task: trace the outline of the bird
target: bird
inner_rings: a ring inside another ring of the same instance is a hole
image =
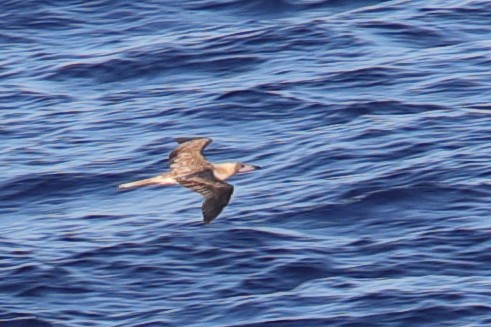
[[[237,162],[213,163],[209,162],[205,157],[203,152],[206,147],[214,141],[210,138],[206,137],[183,137],[174,139],[179,145],[169,154],[169,171],[153,177],[118,185],[118,189],[125,189],[150,185],[180,185],[193,191],[198,193],[204,197],[204,201],[201,208],[202,209],[203,221],[206,224],[211,223],[223,210],[228,204],[234,190],[234,186],[224,181],[237,174],[251,172],[260,169],[260,166]]]

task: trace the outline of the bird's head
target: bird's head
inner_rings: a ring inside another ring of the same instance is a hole
[[[236,172],[239,173],[245,173],[260,169],[262,168],[259,166],[243,163],[237,163],[236,166]]]
[[[261,167],[248,164],[236,162],[231,163],[227,163],[213,164],[214,168],[214,176],[221,180],[225,180],[236,174],[250,172],[259,169]]]

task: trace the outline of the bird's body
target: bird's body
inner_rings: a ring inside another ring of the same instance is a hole
[[[205,199],[202,208],[205,223],[209,223],[218,216],[229,202],[234,189],[233,186],[224,181],[237,173],[253,171],[260,167],[236,162],[215,164],[207,161],[203,154],[204,148],[213,141],[209,138],[179,138],[175,140],[181,145],[172,151],[169,157],[170,170],[163,174],[154,177],[120,185],[118,187],[123,189],[148,185],[181,185],[201,194]]]

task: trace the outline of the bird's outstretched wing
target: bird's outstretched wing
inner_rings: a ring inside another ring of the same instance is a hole
[[[213,142],[211,138],[177,138],[176,141],[181,144],[173,150],[169,156],[169,162],[171,170],[177,169],[182,174],[189,174],[197,171],[211,168],[211,164],[204,158],[203,153],[206,146]]]
[[[205,199],[202,206],[202,210],[204,221],[205,223],[209,223],[218,216],[229,202],[233,192],[234,187],[231,185],[215,178],[211,170],[205,170],[197,173],[176,179],[181,185],[192,190],[202,195]]]

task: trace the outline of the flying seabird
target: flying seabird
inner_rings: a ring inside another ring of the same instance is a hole
[[[234,187],[224,181],[238,173],[243,173],[253,171],[261,167],[238,162],[218,163],[212,163],[206,160],[203,154],[205,147],[212,143],[212,138],[177,138],[176,140],[179,144],[171,153],[169,157],[170,170],[167,172],[154,177],[123,184],[119,185],[119,189],[123,189],[148,185],[181,185],[189,189],[202,195],[205,199],[202,205],[203,218],[205,223],[209,223],[218,216],[229,202],[234,189]]]

